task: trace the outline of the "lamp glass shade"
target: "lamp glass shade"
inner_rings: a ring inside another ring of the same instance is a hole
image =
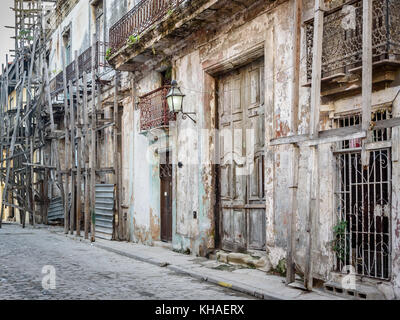
[[[173,86],[168,93],[166,97],[170,112],[180,112],[182,109],[183,99],[184,95],[181,93],[180,89],[174,86]]]

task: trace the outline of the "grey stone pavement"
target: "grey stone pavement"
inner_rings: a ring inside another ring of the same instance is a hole
[[[167,268],[154,265],[117,254],[77,240],[40,228],[34,228],[30,227],[22,229],[20,225],[4,224],[0,231],[0,300],[17,299],[172,299],[208,299],[212,300],[229,299],[254,299],[256,298],[217,285],[195,279],[189,276],[177,273]],[[47,275],[42,273],[42,268],[46,265],[54,266],[56,273],[56,288],[45,290],[42,286],[42,278]]]
[[[130,242],[122,242],[97,239],[94,243],[74,235],[65,235],[61,227],[38,226],[22,229],[20,225],[10,224],[3,224],[0,234],[0,299],[164,299],[168,300],[179,299],[185,300],[256,299],[311,300],[342,300],[341,298],[318,290],[309,292],[286,286],[284,278],[258,270],[229,265],[213,260],[174,252],[163,245],[147,246]],[[56,289],[42,289],[42,278],[47,275],[42,273],[42,268],[47,265],[54,266],[56,273]]]

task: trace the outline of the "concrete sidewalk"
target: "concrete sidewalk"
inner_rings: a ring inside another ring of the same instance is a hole
[[[85,242],[89,245],[93,245],[99,248],[127,257],[169,269],[175,272],[192,276],[194,278],[212,283],[263,299],[294,300],[344,300],[337,296],[329,294],[319,290],[308,292],[285,285],[285,279],[279,276],[271,275],[257,269],[238,268],[219,262],[205,258],[182,254],[161,246],[149,246],[128,242],[122,242],[99,239],[92,243],[82,237],[78,237],[74,235],[66,235],[61,228],[51,226],[48,230],[61,236],[67,237],[75,240]]]

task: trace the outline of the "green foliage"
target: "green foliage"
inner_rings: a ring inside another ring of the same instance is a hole
[[[273,274],[277,275],[277,274],[281,276],[286,276],[286,270],[287,272],[286,265],[286,260],[285,258],[281,258],[278,263],[276,267],[274,268],[273,266],[271,269],[271,274]]]
[[[285,276],[286,274],[286,259],[282,258],[283,259],[279,260],[278,264],[274,271],[278,272],[281,276]]]
[[[138,35],[130,35],[127,41],[128,45],[131,46],[139,42],[140,38],[140,36]]]
[[[105,59],[108,60],[109,60],[113,52],[112,48],[108,48],[106,51]]]
[[[344,221],[339,221],[338,224],[333,227],[334,236],[334,240],[332,242],[332,248],[338,258],[339,259],[344,262],[345,261],[348,254],[348,250],[349,246],[347,245],[346,247],[346,237],[347,221],[342,220]]]
[[[22,29],[21,31],[20,29],[19,36],[18,34],[17,39],[29,40],[32,41],[34,37],[30,36],[31,31],[30,30]]]

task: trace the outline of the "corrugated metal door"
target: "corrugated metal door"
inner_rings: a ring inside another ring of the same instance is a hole
[[[244,251],[248,249],[265,249],[265,206],[264,183],[264,110],[263,59],[259,59],[251,64],[231,72],[221,77],[218,84],[219,92],[219,134],[220,138],[219,197],[222,249],[237,251]]]
[[[96,237],[107,239],[111,240],[113,236],[114,208],[114,184],[96,184],[95,189],[95,223]]]
[[[61,196],[59,197],[52,198],[50,201],[50,204],[48,210],[48,215],[47,220],[50,221],[60,220],[64,220],[64,207],[63,205]]]

